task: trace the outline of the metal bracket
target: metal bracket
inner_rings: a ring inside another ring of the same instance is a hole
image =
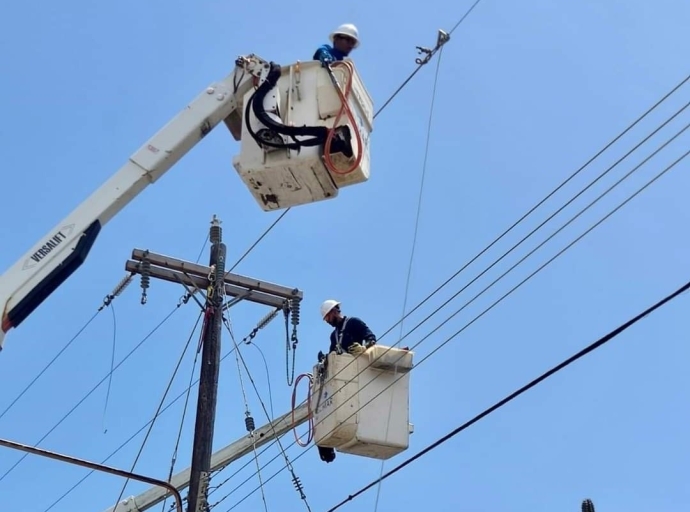
[[[417,46],[416,48],[419,54],[424,54],[423,58],[418,57],[414,60],[420,66],[428,63],[435,53],[446,43],[450,40],[450,34],[439,28],[438,32],[436,46],[432,49],[424,47]]]

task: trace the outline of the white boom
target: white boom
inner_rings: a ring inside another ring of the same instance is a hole
[[[212,84],[131,156],[123,167],[37,243],[0,277],[0,351],[7,332],[20,324],[83,264],[102,227],[148,186],[156,181],[221,122],[225,122],[234,139],[241,142],[241,155],[234,160],[234,167],[263,210],[288,207],[336,197],[339,188],[366,181],[369,175],[369,151],[368,134],[371,129],[371,102],[351,62],[343,63],[334,71],[349,79],[353,97],[344,92],[332,69],[324,70],[317,61],[292,64],[284,68],[251,54],[237,57],[235,71],[221,81]],[[349,164],[355,161],[348,172],[333,170],[334,161]],[[297,140],[296,136],[313,135],[310,140]],[[341,87],[340,93],[333,85]]]
[[[255,430],[255,446],[258,448],[285,434],[295,426],[301,425],[309,419],[310,412],[306,403],[294,409],[294,424],[293,420],[293,412],[287,413],[271,422]],[[125,499],[114,507],[109,508],[106,512],[141,512],[154,506],[161,502],[170,495],[168,490],[158,487],[154,487],[137,496]],[[247,435],[213,454],[211,461],[211,470],[214,471],[252,452],[254,441]],[[191,468],[187,468],[172,477],[170,483],[179,491],[189,486]]]
[[[238,103],[253,85],[253,80],[260,77],[262,70],[267,69],[269,64],[254,55],[237,58],[235,71],[220,82],[214,83],[198,96],[182,111],[132,155],[124,166],[35,245],[0,278],[0,307],[2,311],[2,325],[0,331],[0,349],[2,349],[5,335],[10,328],[17,327],[83,263],[102,227],[148,186],[160,178],[219,123],[225,120],[237,110]],[[232,133],[237,141],[240,134]]]

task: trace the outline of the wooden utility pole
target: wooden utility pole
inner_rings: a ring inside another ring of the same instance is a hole
[[[132,260],[126,261],[125,270],[142,276],[142,304],[147,302],[146,292],[150,285],[151,277],[181,284],[188,290],[186,300],[193,297],[196,301],[198,292],[206,291],[205,301],[197,300],[204,310],[202,343],[203,347],[191,466],[189,470],[187,512],[208,512],[207,502],[210,474],[212,470],[212,453],[216,410],[224,310],[241,301],[248,301],[270,306],[292,315],[292,322],[295,329],[299,319],[299,308],[303,295],[299,289],[286,287],[226,272],[226,246],[223,242],[220,222],[214,215],[210,230],[211,251],[209,267],[137,249],[132,251]],[[234,299],[226,303],[227,296]]]
[[[221,339],[224,301],[225,296],[224,285],[226,246],[222,241],[222,229],[218,220],[214,217],[210,230],[211,251],[210,266],[213,271],[209,276],[211,284],[207,291],[206,308],[203,327],[202,356],[192,457],[189,492],[187,502],[187,512],[206,512],[208,508],[207,500],[213,442],[219,374]]]

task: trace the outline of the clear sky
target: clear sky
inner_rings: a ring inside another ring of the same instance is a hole
[[[416,46],[434,46],[437,28],[451,29],[473,2],[301,2],[235,2],[166,0],[106,2],[8,2],[0,19],[2,193],[0,203],[0,268],[3,272],[121,166],[131,154],[210,83],[230,73],[237,55],[253,53],[282,64],[308,59],[335,26],[347,21],[358,25],[363,43],[352,56],[378,108],[415,67]],[[443,51],[407,306],[415,306],[689,74],[688,3],[676,0],[482,1],[455,32]],[[688,422],[688,297],[687,293],[604,346],[383,482],[377,511],[579,511],[582,499],[593,498],[597,512],[676,511],[690,503]],[[12,402],[83,326],[122,277],[131,249],[140,248],[194,261],[199,256],[213,213],[221,217],[232,264],[280,214],[261,211],[231,166],[239,146],[221,125],[160,181],[148,189],[105,227],[85,265],[18,329],[11,331],[1,355],[0,437],[95,461],[108,457],[152,418],[199,313],[195,302],[181,308],[114,372],[106,407],[113,338],[113,314],[105,309],[18,401]],[[411,375],[410,415],[415,427],[409,450],[383,465],[385,472],[544,371],[589,344],[684,284],[688,278],[690,160],[683,161],[415,369]],[[320,319],[317,306],[327,297],[342,300],[344,313],[361,317],[380,335],[401,317],[424,159],[425,141],[437,55],[377,118],[371,140],[372,176],[367,184],[342,190],[338,199],[293,209],[237,268],[235,272],[305,290],[296,373],[310,372],[318,351],[327,349],[329,329]],[[89,471],[29,455],[2,448],[0,452],[0,509],[25,512],[101,512],[114,504],[124,482],[118,477],[94,473],[63,497]],[[414,349],[420,360],[687,151],[690,134],[686,132]],[[403,323],[406,332],[453,295],[690,100],[689,82]],[[676,133],[690,120],[685,110],[658,133],[402,342],[413,346]],[[379,476],[382,464],[375,460],[342,455],[326,466],[313,448],[293,463],[313,512],[324,511]],[[174,308],[183,292],[176,284],[154,281],[143,307],[137,280],[115,303],[115,361],[119,362]],[[184,395],[159,417],[134,470],[166,479],[183,411]],[[222,362],[215,450],[244,435],[244,408],[234,356]],[[291,389],[286,383],[284,330],[278,318],[254,340],[267,359],[275,415],[290,410]],[[258,487],[254,463],[247,457],[233,467],[248,466],[211,496],[212,504],[249,479],[213,510],[225,512]],[[268,510],[306,510],[285,470],[264,485]],[[269,309],[240,304],[231,310],[235,333],[243,338]],[[189,466],[197,387],[192,392],[174,471]],[[267,407],[269,389],[261,353],[249,345],[242,350]],[[145,429],[108,460],[107,464],[129,470],[144,438]],[[188,385],[194,356],[189,350],[165,403],[181,395]],[[339,510],[375,510],[376,487]],[[245,376],[250,408],[259,426],[267,420]],[[264,510],[259,491],[241,502],[234,510]],[[280,456],[260,472],[265,481],[284,465]],[[149,486],[130,482],[124,496],[138,494]],[[275,445],[260,457],[264,464],[279,453]],[[396,327],[381,343],[396,343],[400,333]],[[232,467],[213,478],[216,485],[232,473]],[[301,456],[304,448],[290,446],[290,459]],[[225,335],[223,354],[232,346]]]

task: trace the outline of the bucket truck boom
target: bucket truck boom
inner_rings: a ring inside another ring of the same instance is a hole
[[[363,182],[369,178],[368,137],[371,126],[371,102],[350,60],[327,70],[316,61],[293,64],[284,68],[251,54],[236,58],[234,71],[224,79],[211,84],[157,133],[140,147],[116,173],[63,220],[58,223],[0,277],[0,351],[7,332],[19,325],[83,264],[103,226],[149,185],[155,182],[220,123],[224,123],[242,149],[232,164],[264,211],[333,198],[341,187]],[[340,85],[336,76],[340,72],[347,79],[347,87]],[[351,166],[347,171],[335,169],[334,162]],[[297,135],[313,135],[310,140],[298,140]]]

